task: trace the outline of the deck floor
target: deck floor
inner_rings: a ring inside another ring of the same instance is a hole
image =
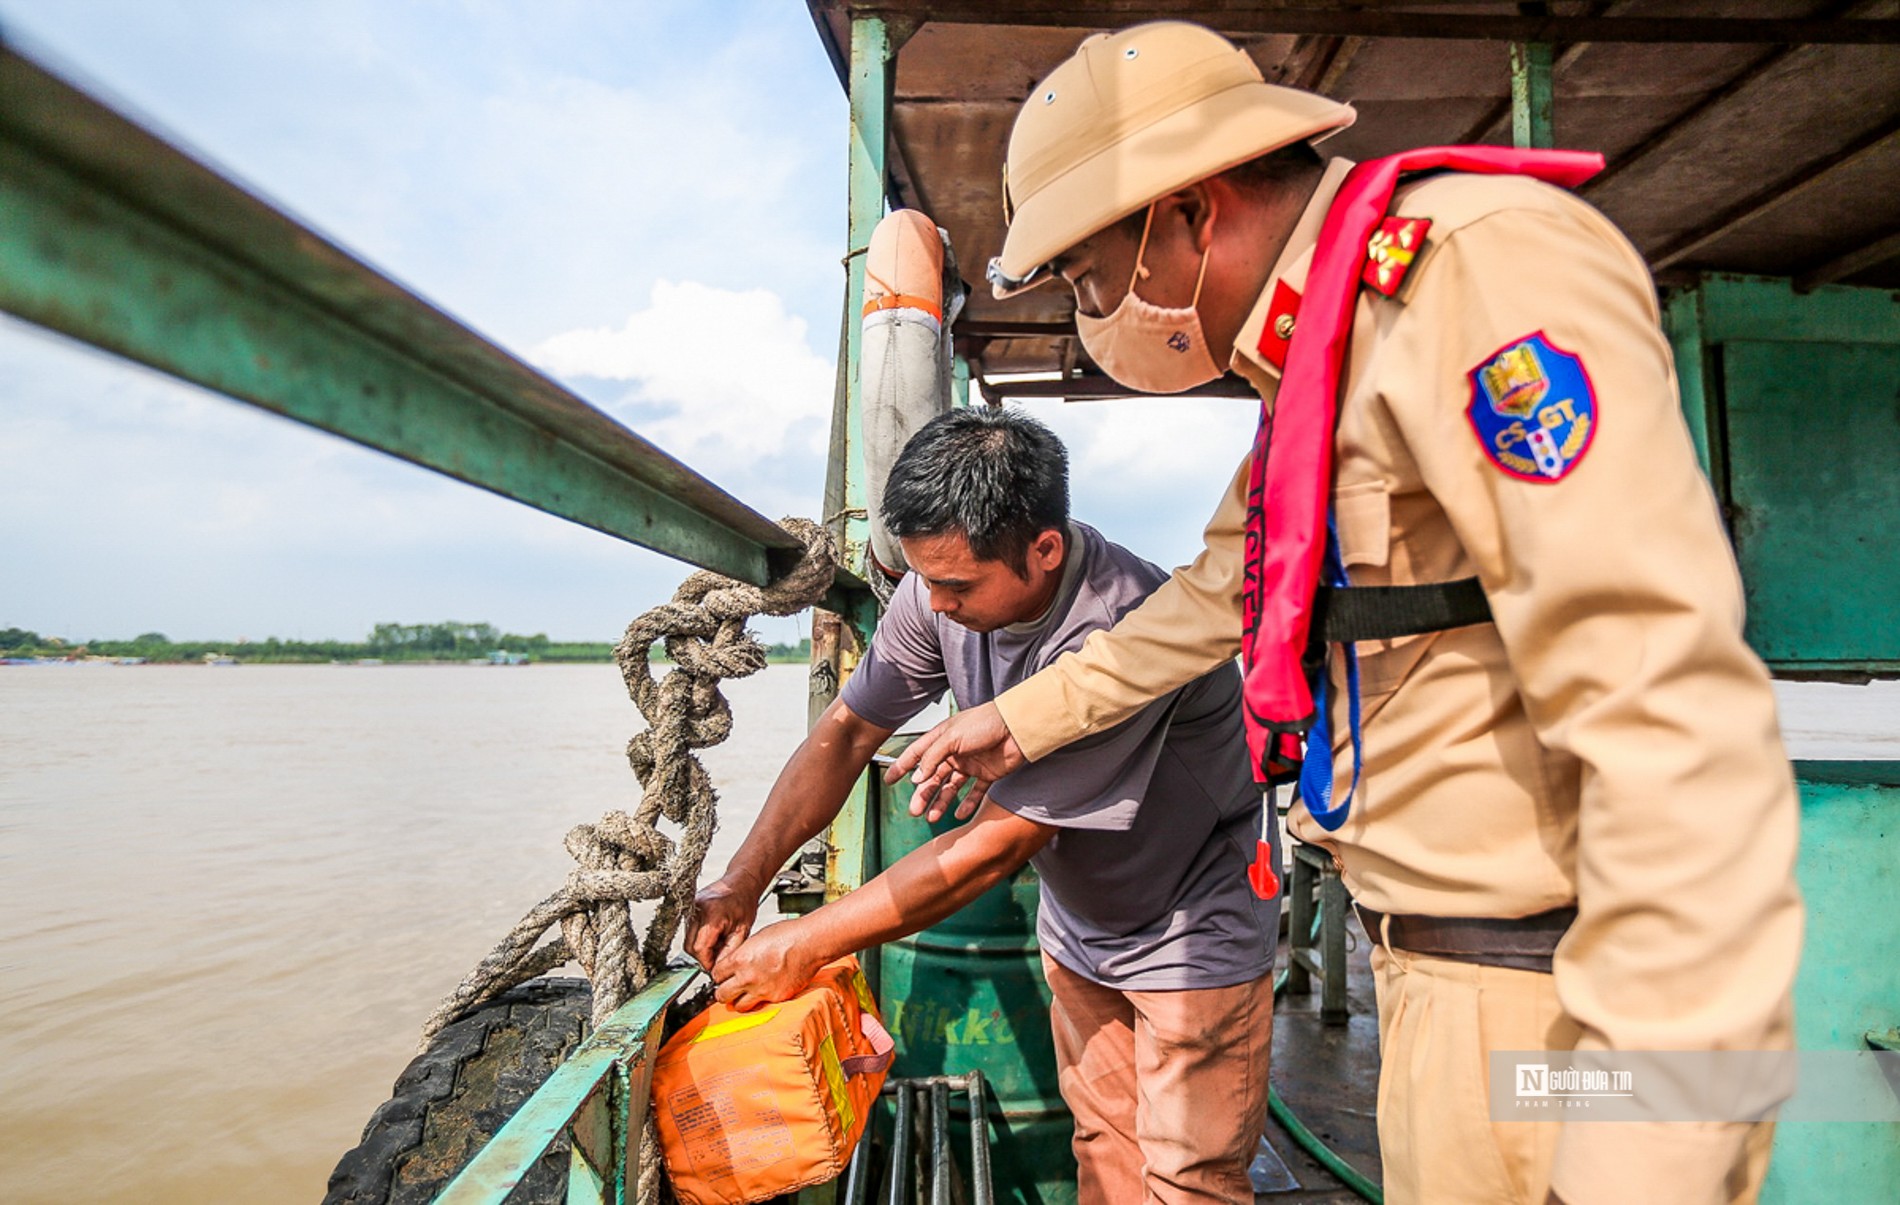
[[[1348,967],[1349,1021],[1343,1026],[1322,1024],[1318,983],[1310,994],[1285,994],[1276,1002],[1272,1078],[1283,1099],[1308,1128],[1362,1173],[1377,1181],[1381,1172],[1375,1120],[1378,1071],[1378,1034],[1374,988],[1369,963],[1369,943],[1355,916],[1349,924]],[[1262,1193],[1255,1198],[1257,1205],[1344,1205],[1361,1199],[1306,1153],[1276,1122],[1269,1120],[1265,1136],[1299,1187]],[[1279,965],[1286,966],[1286,945],[1282,941]]]

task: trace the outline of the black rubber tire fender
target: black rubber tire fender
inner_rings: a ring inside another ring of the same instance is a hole
[[[592,989],[584,978],[541,978],[512,989],[448,1026],[397,1078],[390,1097],[370,1118],[359,1145],[343,1156],[329,1180],[324,1205],[427,1205],[583,1040],[590,1027]],[[569,1141],[563,1134],[507,1198],[514,1205],[558,1205],[566,1199]]]

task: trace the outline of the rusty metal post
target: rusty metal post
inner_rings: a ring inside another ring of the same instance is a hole
[[[1548,148],[1554,146],[1552,120],[1553,98],[1553,45],[1547,42],[1511,43],[1511,109],[1513,145],[1519,148]]]

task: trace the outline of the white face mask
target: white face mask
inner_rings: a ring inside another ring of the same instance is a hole
[[[1130,389],[1159,394],[1180,393],[1216,379],[1222,373],[1209,352],[1197,309],[1210,251],[1204,251],[1193,299],[1187,308],[1167,309],[1138,297],[1134,284],[1146,274],[1142,261],[1155,209],[1150,205],[1134,269],[1125,297],[1110,314],[1098,318],[1077,312],[1075,319],[1082,344],[1098,365],[1115,380]]]

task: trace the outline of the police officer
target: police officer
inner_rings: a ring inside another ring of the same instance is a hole
[[[1798,805],[1765,669],[1742,641],[1740,579],[1683,419],[1652,282],[1640,256],[1603,216],[1559,186],[1587,175],[1571,160],[1479,152],[1417,158],[1426,172],[1374,180],[1311,146],[1354,120],[1349,106],[1264,82],[1250,57],[1207,29],[1165,21],[1089,38],[1027,97],[1006,153],[1007,237],[991,276],[1000,294],[1058,279],[1074,290],[1081,340],[1102,368],[1131,389],[1177,393],[1237,371],[1263,399],[1263,433],[1216,507],[1201,554],[1119,624],[993,701],[947,720],[896,764],[925,794],[1002,774],[1118,720],[1248,647],[1248,703],[1263,777],[1290,733],[1315,720],[1295,834],[1332,852],[1368,926],[1381,1018],[1379,1128],[1389,1201],[1723,1202],[1755,1198],[1773,1126],[1736,1120],[1494,1122],[1486,1051],[1784,1051],[1803,919],[1793,877]],[[1305,720],[1284,664],[1305,643],[1314,578],[1349,587],[1435,585],[1474,579],[1481,612],[1458,627],[1331,645]]]

